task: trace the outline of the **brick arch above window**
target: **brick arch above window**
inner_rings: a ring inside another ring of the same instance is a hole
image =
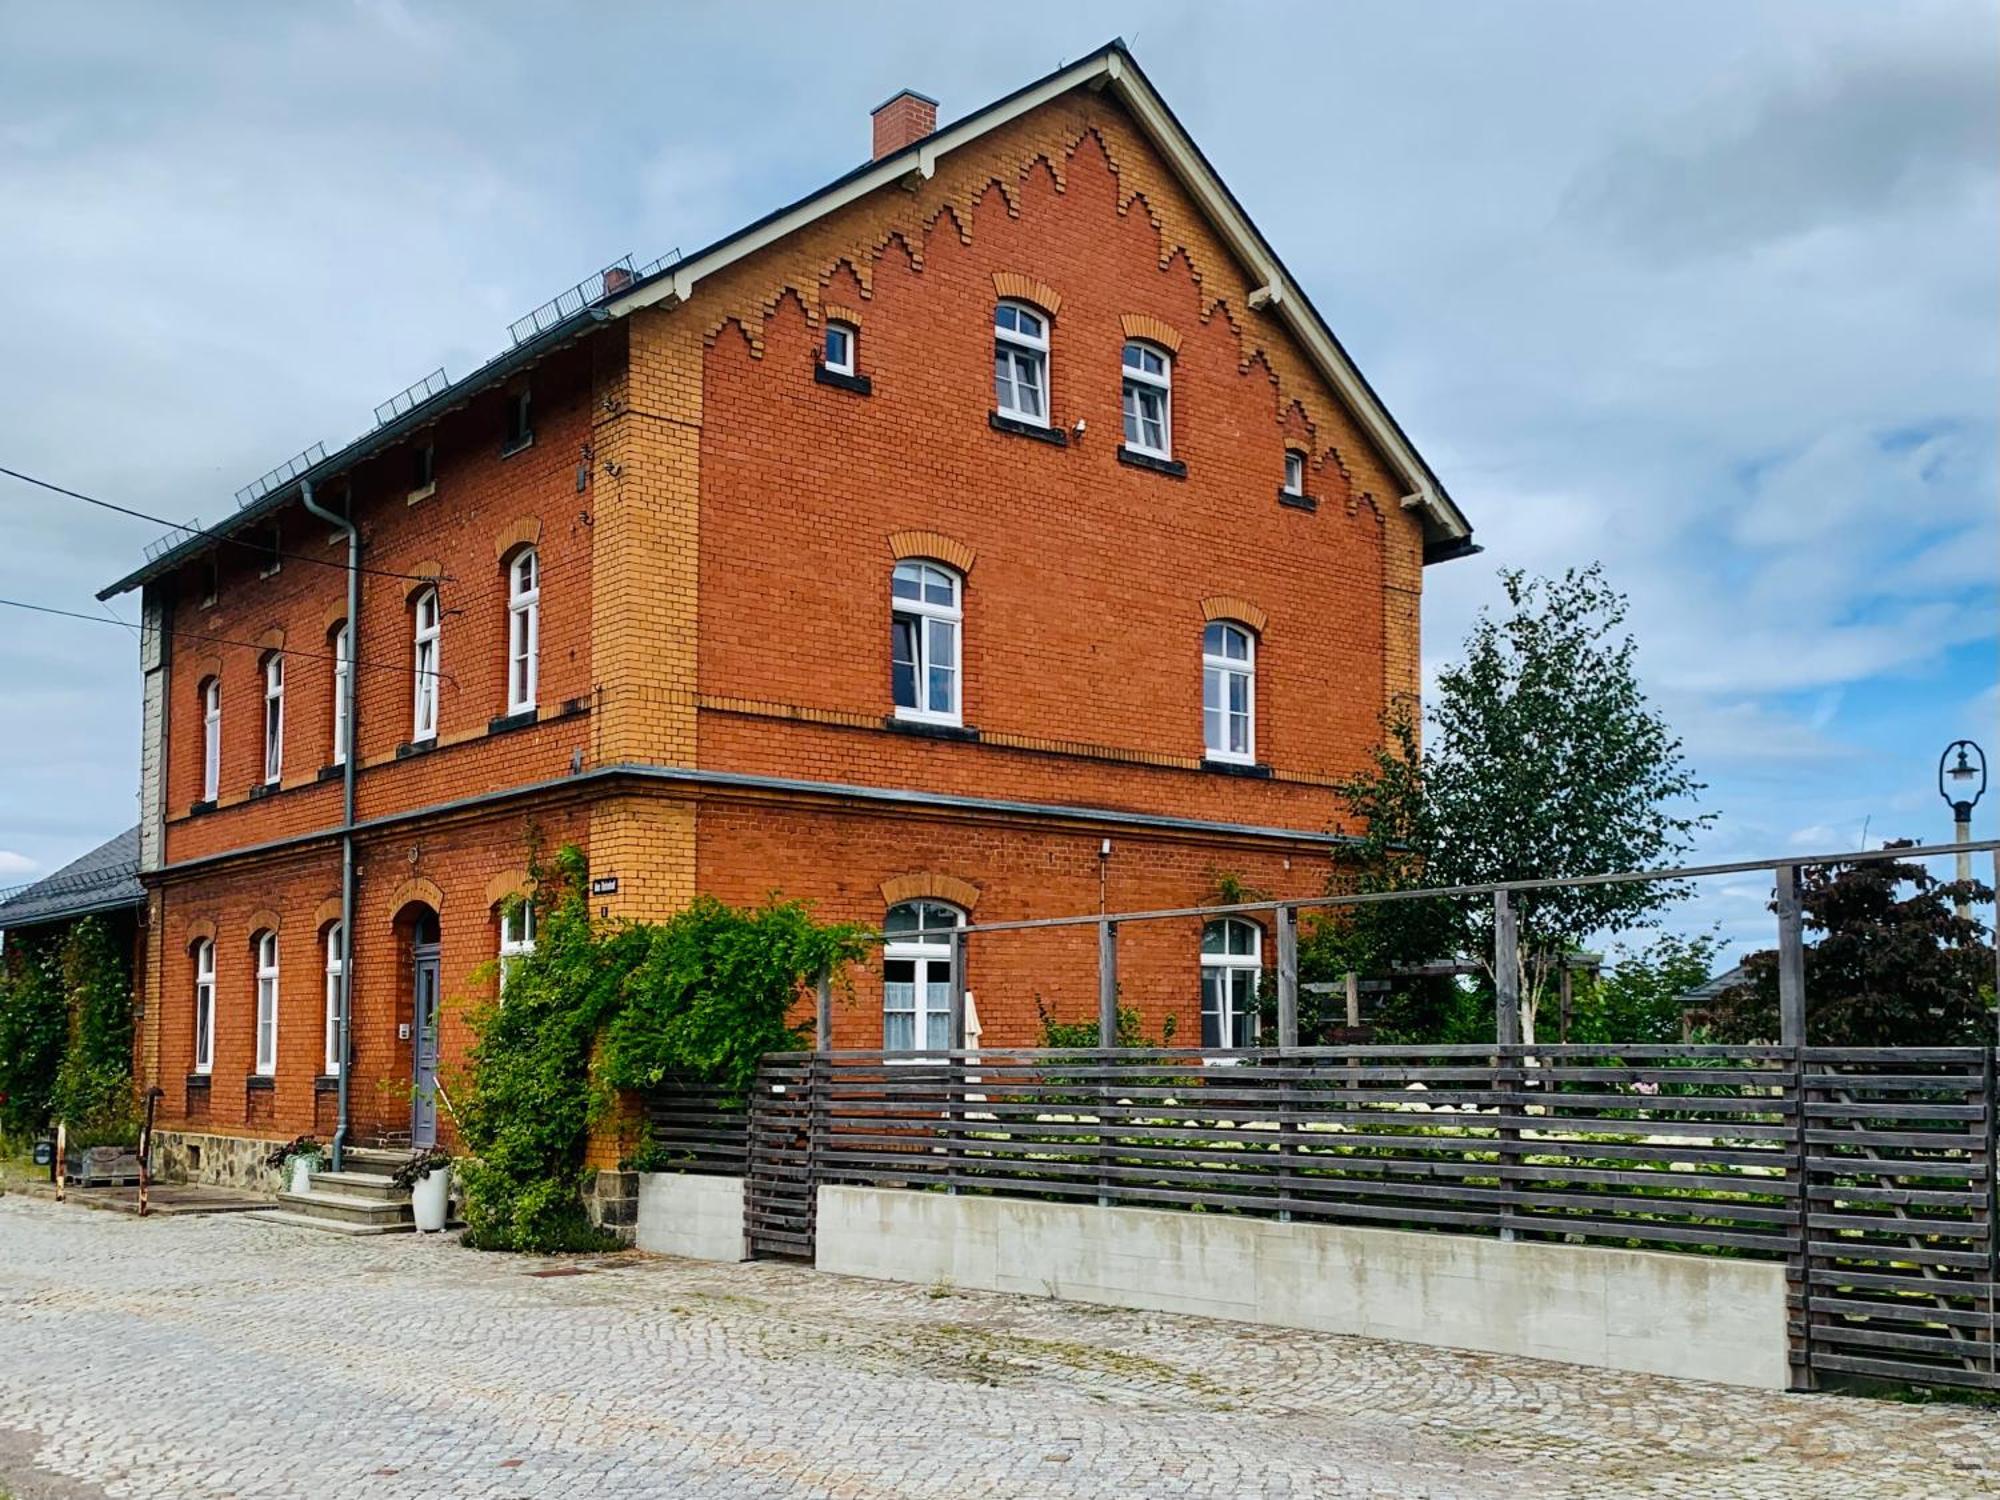
[[[213,679],[219,679],[223,671],[223,664],[219,655],[209,655],[200,658],[194,662],[195,680],[199,685]]]
[[[525,867],[498,873],[487,882],[484,892],[485,906],[490,909],[513,897],[527,895],[533,887],[533,879]]]
[[[405,603],[413,605],[422,593],[431,588],[442,578],[444,571],[442,564],[434,560],[425,559],[411,565],[404,571],[414,579],[406,590]]]
[[[248,930],[253,941],[258,934],[267,931],[275,933],[281,931],[281,917],[274,909],[264,908],[253,912],[248,919]]]
[[[935,872],[921,872],[894,877],[883,882],[880,888],[885,907],[892,907],[909,901],[927,898],[947,902],[969,913],[975,906],[981,893],[980,888],[970,882],[954,876]]]
[[[992,274],[995,291],[998,299],[1024,301],[1040,308],[1052,319],[1060,317],[1061,294],[1044,282],[1014,272],[997,271]]]
[[[1204,621],[1228,620],[1242,623],[1261,636],[1268,627],[1268,616],[1263,609],[1238,596],[1216,595],[1200,600]]]
[[[963,574],[969,573],[976,559],[976,552],[967,544],[938,532],[927,530],[903,530],[888,534],[888,540],[892,554],[899,561],[910,558],[930,559],[948,564]]]
[[[823,305],[822,312],[826,321],[846,323],[858,328],[862,322],[862,316],[860,312],[844,304],[829,302]]]
[[[391,897],[389,909],[392,919],[413,903],[420,903],[428,906],[442,918],[444,903],[443,892],[432,880],[419,876],[406,878],[397,886]]]
[[[329,634],[346,622],[347,614],[347,603],[342,599],[329,604],[324,611],[323,624],[325,632]]]
[[[214,942],[217,934],[217,923],[210,917],[200,917],[189,920],[185,925],[183,947],[190,951],[200,942]]]
[[[537,546],[541,540],[542,526],[540,518],[531,516],[517,519],[498,533],[495,537],[494,544],[496,561],[504,564],[515,551],[525,546]]]
[[[1144,314],[1123,314],[1119,320],[1126,339],[1146,341],[1160,346],[1177,355],[1181,346],[1181,334],[1170,325],[1152,315]]]
[[[256,645],[261,652],[282,652],[285,644],[285,633],[282,628],[274,626],[264,631],[257,639]]]
[[[313,919],[313,931],[321,934],[331,925],[339,921],[341,916],[341,898],[337,895],[332,895],[321,901],[316,908]]]

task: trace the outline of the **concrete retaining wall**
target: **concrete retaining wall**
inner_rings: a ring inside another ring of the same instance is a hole
[[[711,1261],[737,1262],[744,1259],[744,1184],[741,1178],[673,1173],[639,1173],[635,1247],[641,1250]]]
[[[1199,1214],[825,1185],[817,1191],[817,1266],[823,1270],[890,1280],[1029,1294],[1458,1348],[1783,1390],[1788,1380],[1784,1270],[1782,1265],[1707,1257]]]

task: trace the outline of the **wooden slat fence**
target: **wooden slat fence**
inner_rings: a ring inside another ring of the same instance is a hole
[[[670,1078],[646,1094],[643,1101],[648,1130],[645,1164],[652,1169],[704,1175],[743,1176],[746,1170],[750,1119],[747,1100],[695,1079]]]
[[[750,1129],[750,1238],[777,1253],[811,1254],[813,1188],[822,1183],[853,1183],[1259,1215],[1785,1260],[1793,1282],[1793,1359],[1802,1385],[1818,1370],[1979,1385],[1994,1385],[1993,1055],[1984,1049],[1884,1050],[1671,1046],[1345,1047],[1226,1053],[1139,1049],[1011,1050],[919,1055],[867,1051],[769,1057]]]

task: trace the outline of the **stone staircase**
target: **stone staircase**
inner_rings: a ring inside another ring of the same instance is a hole
[[[391,1176],[408,1158],[407,1150],[351,1147],[344,1152],[343,1171],[313,1172],[307,1193],[278,1192],[278,1207],[245,1216],[256,1220],[355,1236],[410,1232],[414,1229],[409,1189],[395,1187]]]

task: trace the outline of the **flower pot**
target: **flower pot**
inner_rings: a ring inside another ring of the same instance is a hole
[[[422,1233],[441,1231],[447,1225],[450,1179],[450,1167],[433,1168],[418,1178],[411,1190],[412,1211],[416,1230]]]
[[[309,1192],[311,1185],[311,1176],[316,1166],[315,1160],[305,1156],[296,1156],[289,1161],[289,1192],[295,1195],[301,1195]]]

